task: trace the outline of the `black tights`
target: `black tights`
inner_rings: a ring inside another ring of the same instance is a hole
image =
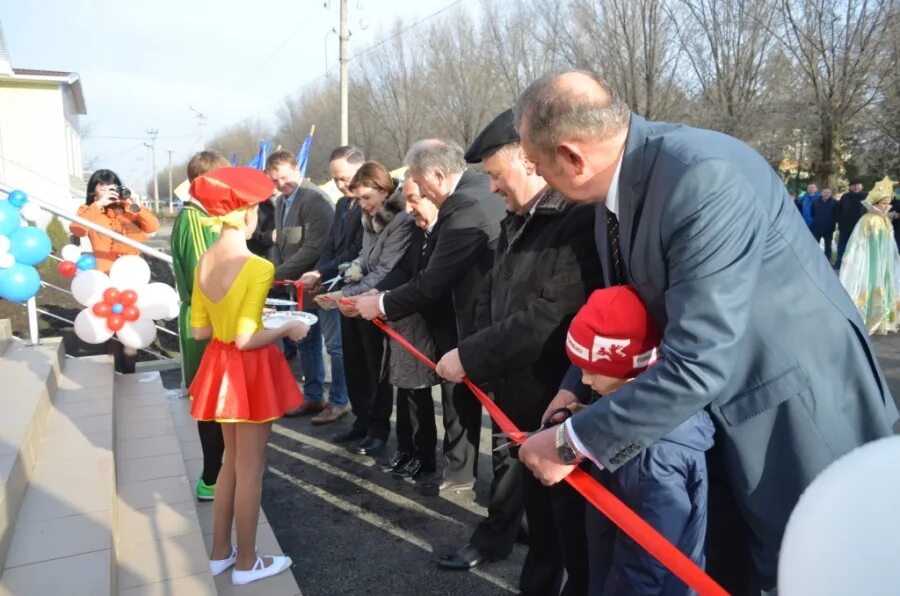
[[[224,441],[220,424],[214,421],[198,421],[198,428],[203,456],[203,469],[202,478],[204,483],[208,485],[215,485],[222,465],[224,449]]]

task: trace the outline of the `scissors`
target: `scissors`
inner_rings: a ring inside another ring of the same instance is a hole
[[[492,450],[504,457],[516,457],[520,443],[524,441],[531,436],[560,424],[573,415],[573,411],[566,407],[561,407],[551,411],[543,422],[539,429],[529,432],[521,432],[510,434],[505,432],[495,433],[493,437],[504,437],[510,439],[496,447]],[[555,422],[552,420],[558,415],[563,415],[562,420]]]
[[[329,280],[322,282],[322,285],[329,284],[326,289],[329,293],[335,285],[343,278],[343,274],[339,274],[339,275]]]

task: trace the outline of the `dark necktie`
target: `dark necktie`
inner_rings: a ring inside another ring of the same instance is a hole
[[[424,232],[424,237],[422,243],[421,255],[424,257],[427,249],[428,243],[428,239],[431,233],[431,230],[426,229]]]
[[[614,285],[626,284],[626,276],[621,256],[619,236],[619,224],[616,215],[607,208],[606,210],[607,226],[607,232],[611,258],[613,269],[610,276],[611,280]]]

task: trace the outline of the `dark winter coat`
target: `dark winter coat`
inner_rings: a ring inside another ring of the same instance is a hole
[[[565,352],[565,340],[569,323],[592,291],[601,285],[601,267],[593,241],[594,207],[569,205],[557,191],[548,190],[539,200],[533,214],[526,216],[510,215],[503,221],[493,266],[476,305],[476,332],[459,343],[460,359],[467,374],[475,383],[489,383],[500,406],[521,429],[536,429],[546,406],[555,394],[570,364]]]
[[[866,211],[863,202],[866,198],[868,193],[864,192],[846,192],[841,197],[836,212],[837,223],[839,231],[842,237],[848,238],[856,224]]]
[[[358,257],[362,247],[363,230],[362,225],[361,210],[358,200],[354,197],[342,197],[336,202],[332,228],[325,247],[316,265],[316,269],[320,274],[323,281],[334,278],[338,273],[338,266],[343,263],[352,261]]]
[[[704,548],[707,523],[708,481],[705,452],[713,446],[714,427],[708,414],[701,410],[644,450],[613,473],[593,467],[592,473],[629,507],[702,568],[704,564]],[[587,523],[590,570],[590,594],[609,596],[686,596],[692,593],[686,586],[641,547],[622,533],[598,510],[589,506]]]
[[[813,202],[811,209],[812,211],[812,233],[829,236],[828,240],[830,243],[830,236],[834,231],[836,223],[838,203],[834,198],[826,200],[820,197]]]

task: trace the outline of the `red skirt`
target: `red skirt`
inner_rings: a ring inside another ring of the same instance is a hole
[[[274,344],[255,350],[240,350],[232,343],[226,343],[213,339],[206,348],[198,370],[188,392],[192,400],[191,416],[197,420],[230,423],[240,422],[263,423],[282,417],[285,412],[300,406],[303,402],[303,396],[283,355]]]

